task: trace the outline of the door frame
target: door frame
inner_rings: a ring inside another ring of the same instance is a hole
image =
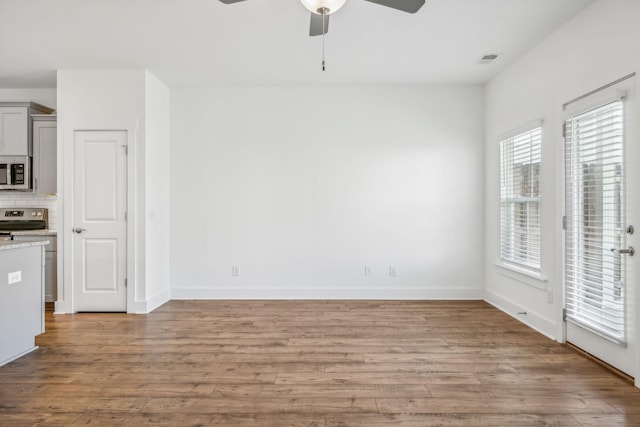
[[[561,297],[556,314],[559,342],[567,343],[567,329],[563,314],[565,306],[565,280],[566,246],[565,232],[562,221],[565,211],[565,139],[562,133],[562,126],[564,122],[565,113],[562,107],[563,103],[582,95],[622,77],[634,73],[632,87],[635,92],[634,107],[630,110],[625,106],[627,113],[626,121],[633,122],[634,134],[634,141],[625,136],[625,146],[640,143],[640,64],[630,63],[624,60],[607,70],[602,70],[600,75],[585,82],[572,82],[573,86],[567,88],[556,98],[557,136],[557,142],[555,152],[557,161],[556,166],[557,181],[560,188],[556,187],[556,214],[557,221],[556,246],[561,251],[558,264],[556,266],[556,276],[560,285]],[[627,262],[633,265],[635,288],[628,296],[634,305],[634,323],[628,323],[629,337],[634,340],[635,352],[635,372],[631,373],[635,380],[635,386],[640,388],[640,261],[640,253],[632,257],[627,257]],[[640,187],[640,171],[635,168],[625,168],[627,185],[631,184]],[[634,245],[629,240],[639,234],[640,225],[633,224],[637,230],[634,236],[627,236],[627,246]],[[630,165],[629,152],[625,148],[625,164]],[[632,217],[626,221],[635,221]],[[640,201],[636,201],[636,205],[640,205]],[[640,148],[635,151],[640,154]],[[629,194],[626,188],[624,193]]]
[[[73,120],[63,121],[58,130],[58,140],[63,142],[58,145],[58,177],[59,187],[58,214],[58,246],[66,256],[58,257],[58,285],[58,295],[55,304],[55,313],[63,314],[77,312],[74,300],[73,261],[73,251],[72,238],[73,218],[74,148],[75,132],[80,131],[122,131],[126,132],[127,146],[126,166],[127,174],[126,181],[127,197],[126,207],[128,219],[126,225],[126,266],[127,282],[126,299],[127,313],[140,313],[145,312],[144,303],[136,303],[138,288],[136,257],[136,225],[137,209],[136,184],[145,175],[136,171],[139,131],[138,121],[129,117],[114,117],[106,118],[78,117]],[[144,265],[143,257],[140,262]]]

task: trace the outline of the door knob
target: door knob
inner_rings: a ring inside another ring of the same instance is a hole
[[[616,249],[614,248],[610,250],[615,253],[626,254],[633,256],[635,252],[634,248],[631,246],[627,249]]]
[[[86,229],[78,227],[74,227],[76,228],[72,228],[72,231],[78,234],[82,233],[87,230]]]

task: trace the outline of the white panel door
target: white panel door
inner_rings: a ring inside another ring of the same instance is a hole
[[[126,311],[126,152],[127,135],[125,131],[77,131],[74,136],[74,171],[73,274],[75,311],[92,311],[121,312]]]
[[[627,83],[628,89],[625,93],[618,89],[618,94],[575,110],[567,116],[565,124],[565,171],[566,222],[565,243],[565,312],[567,341],[588,352],[631,376],[635,375],[635,332],[634,327],[636,312],[635,296],[636,288],[634,257],[630,248],[637,245],[637,230],[628,227],[637,223],[638,189],[633,169],[639,153],[633,121],[635,90]]]

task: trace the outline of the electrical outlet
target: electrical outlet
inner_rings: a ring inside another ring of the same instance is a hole
[[[8,273],[8,284],[13,284],[18,283],[22,281],[21,274],[23,272],[19,271],[14,271],[16,272],[12,272]]]
[[[364,276],[371,276],[371,267],[367,266],[365,266],[364,269]]]
[[[236,276],[234,277],[240,276],[240,273],[239,266],[234,266],[236,265],[232,266],[232,276]]]
[[[397,275],[396,272],[396,267],[394,266],[389,266],[389,276],[393,277]]]
[[[549,304],[553,304],[554,300],[553,295],[553,290],[551,289],[547,291],[547,301]]]

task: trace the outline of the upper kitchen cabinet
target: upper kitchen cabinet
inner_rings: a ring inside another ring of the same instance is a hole
[[[33,115],[33,180],[34,192],[38,194],[57,194],[57,116],[53,115]]]
[[[32,131],[31,125],[32,123],[31,114],[49,114],[54,111],[49,108],[33,102],[17,102],[7,103],[0,103],[0,156],[32,156],[30,140]]]

